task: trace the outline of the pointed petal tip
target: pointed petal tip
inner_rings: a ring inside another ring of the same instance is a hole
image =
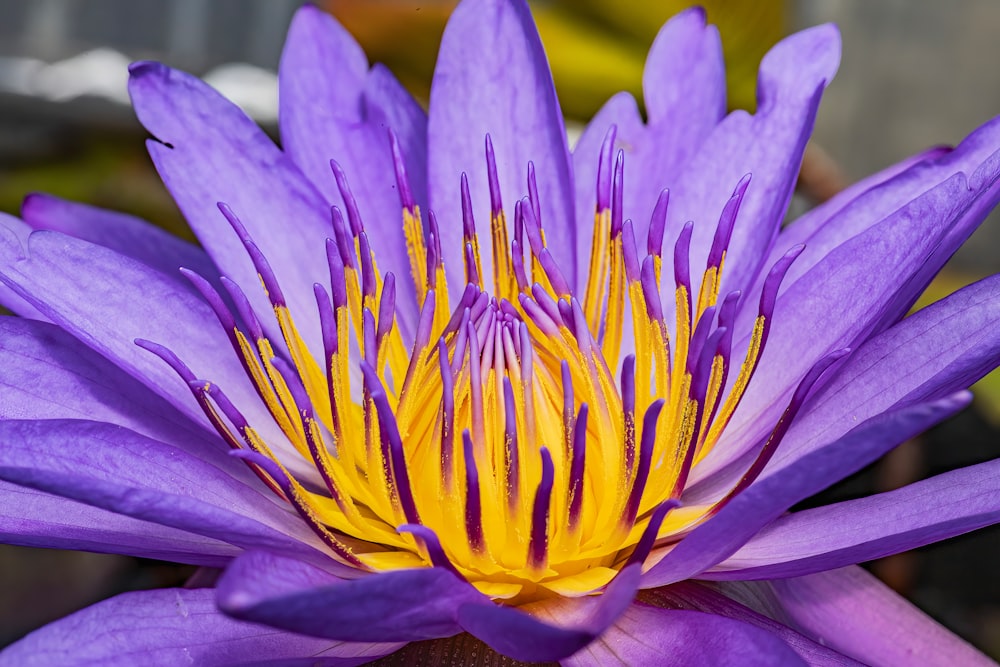
[[[51,194],[42,192],[30,192],[23,198],[21,206],[21,218],[27,217],[29,211],[33,211],[39,206],[43,205],[48,202],[59,199]]]
[[[130,64],[128,68],[130,79],[137,79],[149,75],[161,74],[171,69],[164,64],[157,61],[148,61],[137,61]]]
[[[842,42],[840,32],[835,24],[823,24],[796,33],[786,38],[774,46],[763,58],[760,65],[761,89],[765,88],[764,81],[772,78],[790,89],[801,88],[803,94],[809,93],[808,84],[813,82],[822,88],[830,83],[838,70],[841,58]]]
[[[707,12],[703,6],[696,5],[679,12],[670,19],[669,23],[690,23],[693,28],[695,26],[704,27],[708,24],[707,16]]]

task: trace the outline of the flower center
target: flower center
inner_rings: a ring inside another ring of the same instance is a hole
[[[394,137],[392,143],[410,261],[420,314],[409,348],[395,318],[396,276],[380,273],[346,176],[333,164],[347,214],[332,210],[333,233],[326,246],[331,289],[315,285],[323,350],[311,350],[303,340],[268,262],[232,211],[219,205],[253,260],[277,321],[264,325],[240,287],[224,279],[236,312],[201,278],[189,275],[216,312],[259,395],[287,442],[266,442],[250,420],[213,383],[199,380],[166,350],[148,345],[181,372],[213,424],[241,458],[312,527],[339,561],[372,571],[443,564],[495,599],[521,602],[547,595],[584,595],[603,588],[629,559],[644,558],[650,547],[677,541],[742,487],[711,505],[682,505],[681,496],[691,471],[719,440],[747,387],[766,340],[777,287],[797,251],[779,261],[766,280],[749,342],[733,362],[733,328],[740,292],[718,299],[726,249],[749,178],[744,178],[723,210],[697,293],[693,293],[689,263],[692,223],[679,230],[673,253],[675,319],[671,336],[661,300],[661,258],[668,194],[662,192],[651,221],[645,258],[640,262],[631,221],[622,221],[623,156],[620,150],[612,166],[614,129],[601,150],[589,280],[580,301],[546,248],[532,166],[528,170],[528,195],[514,206],[512,241],[503,211],[492,146],[487,136],[486,159],[491,195],[492,295],[487,291],[467,180],[462,176],[465,290],[451,308],[438,226],[432,212],[426,225],[411,195]],[[635,352],[620,360],[623,336],[630,328]],[[767,446],[744,482],[767,461]]]

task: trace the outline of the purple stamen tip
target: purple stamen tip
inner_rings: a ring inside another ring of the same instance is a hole
[[[558,267],[548,248],[542,248],[541,252],[537,254],[538,259],[554,291],[561,296],[565,296],[572,293],[569,284]]]
[[[674,255],[675,279],[677,286],[683,286],[687,287],[690,293],[690,246],[693,229],[693,222],[689,221],[684,224],[675,244]]]
[[[578,333],[576,330],[572,306],[566,299],[560,299],[557,303],[558,309],[563,323],[576,338],[580,338],[582,334]]]
[[[249,426],[248,421],[224,393],[218,385],[201,379],[189,381],[189,386],[195,394],[201,394],[209,396],[221,412],[245,439],[246,430]],[[230,442],[232,446],[240,443]],[[222,435],[228,439],[226,432]],[[217,428],[222,425],[217,423]]]
[[[206,279],[197,273],[181,266],[179,271],[196,289],[211,307],[223,328],[232,339],[236,324],[235,319],[219,294]]]
[[[474,449],[470,432],[467,428],[462,433],[466,478],[466,497],[465,520],[467,535],[470,545],[475,552],[482,552],[484,545],[483,530],[481,516],[481,505],[478,472],[474,456]]]
[[[363,225],[356,201],[350,188],[346,175],[340,166],[335,160],[331,160],[330,165],[335,177],[337,185],[347,211],[347,215],[350,225],[352,233],[355,237],[363,231]]]
[[[378,344],[376,336],[376,327],[375,316],[369,308],[364,308],[362,314],[362,329],[363,359],[373,364],[376,363],[377,357]]]
[[[659,196],[651,217],[647,241],[647,253],[658,257],[661,255],[669,201],[669,190],[664,189]]]
[[[325,288],[320,283],[314,283],[313,288],[320,321],[320,326],[326,361],[328,366],[333,355],[338,352],[339,341],[338,341],[336,320],[329,296]]]
[[[437,270],[441,265],[441,258],[437,246],[438,241],[435,233],[433,231],[428,233],[427,239],[428,241],[425,267],[426,271],[427,289],[432,290],[437,288]]]
[[[225,276],[221,276],[220,280],[235,305],[237,312],[249,330],[251,338],[255,341],[264,338],[263,330],[259,320],[247,297],[238,284],[231,280]]]
[[[529,160],[528,165],[528,174],[527,178],[528,190],[528,197],[532,205],[533,211],[537,220],[541,221],[540,199],[538,193],[537,183],[535,173],[534,162]]]
[[[549,313],[534,300],[522,293],[518,295],[519,302],[529,319],[544,332],[547,336],[559,336],[559,330],[556,323],[559,318],[552,318]]]
[[[450,333],[459,330],[459,326],[465,316],[465,312],[471,307],[477,296],[479,291],[476,285],[472,283],[468,283],[465,288],[463,294],[454,310],[450,319],[443,333]]]
[[[742,295],[741,290],[735,290],[727,295],[724,300],[722,306],[719,311],[719,327],[731,327],[736,315],[737,306]]]
[[[395,132],[389,127],[387,131],[390,143],[391,150],[397,186],[402,207],[411,211],[415,210],[416,205],[406,173],[405,164]]]
[[[429,289],[425,296],[424,302],[421,307],[418,319],[418,323],[414,341],[415,349],[421,349],[429,343],[433,327],[436,304],[436,292]]]
[[[637,252],[633,227],[631,220],[626,220],[622,230],[623,256],[626,278],[630,284],[640,279],[640,267]]]
[[[556,303],[541,284],[537,282],[532,285],[532,295],[535,301],[541,308],[551,319],[554,325],[562,321],[562,317]]]
[[[286,302],[275,275],[264,255],[255,243],[248,243],[246,246],[249,254],[260,276],[268,297],[273,306],[278,307],[282,307],[286,306]]]
[[[645,304],[651,320],[658,323],[663,321],[663,313],[659,287],[657,283],[652,256],[647,256],[644,260],[642,265],[640,277],[640,283],[642,287]]]
[[[612,186],[611,229],[611,237],[614,238],[621,230],[623,222],[623,201],[624,179],[624,152],[620,149],[616,156]]]
[[[471,242],[466,242],[464,249],[465,258],[466,278],[467,283],[473,285],[478,285],[479,281],[479,276],[477,266],[475,260],[475,253]]]
[[[390,467],[397,496],[404,515],[409,523],[421,523],[414,500],[408,474],[401,437],[395,417],[389,405],[388,398],[375,370],[368,362],[362,361],[360,365],[370,397],[375,404],[383,446],[383,451],[388,450]]]
[[[358,237],[362,277],[362,292],[367,297],[374,298],[376,294],[377,284],[372,255],[370,244],[366,233],[362,232]]]
[[[563,434],[565,451],[570,452],[572,448],[573,429],[574,421],[575,404],[574,391],[569,363],[565,359],[560,362],[561,374],[561,381],[563,393],[563,409],[562,413],[563,425]]]
[[[513,389],[509,378],[505,375],[503,379],[503,388],[505,420],[504,424],[507,449],[506,453],[507,459],[507,477],[506,481],[508,504],[511,509],[516,508],[518,501],[519,479],[519,458],[516,416],[516,408],[514,401]]]
[[[541,457],[542,467],[541,480],[537,488],[533,507],[531,533],[529,545],[528,561],[530,566],[536,568],[544,568],[547,563],[548,531],[548,519],[550,508],[551,495],[554,481],[554,469],[551,455],[546,447],[541,447],[539,451]]]
[[[514,213],[514,239],[520,246],[523,250],[524,246],[523,236],[524,234],[524,221],[522,207],[522,200],[518,200],[515,204]]]
[[[346,306],[348,302],[345,272],[345,268],[336,242],[332,239],[326,239],[326,253],[329,270],[331,291],[334,307],[339,308]]]
[[[439,228],[438,221],[433,210],[428,209],[428,235],[433,241],[430,245],[435,251],[438,257],[442,257],[441,241],[440,243],[441,235]]]
[[[569,525],[570,529],[574,529],[578,524],[582,507],[585,464],[588,404],[582,403],[573,428],[571,465],[569,482],[570,492]]]
[[[523,250],[516,238],[511,244],[512,258],[513,267],[516,283],[520,292],[524,292],[529,288],[527,276],[524,264]]]
[[[522,198],[521,215],[524,225],[524,231],[527,235],[530,249],[537,256],[544,247],[539,220],[535,215],[530,203],[524,198]]]
[[[724,208],[719,221],[710,251],[707,267],[720,267],[722,260],[722,256],[727,249],[730,241],[739,209],[751,178],[751,174],[746,174],[739,183]]]
[[[343,216],[338,207],[334,206],[331,209],[331,218],[334,231],[334,236],[340,256],[342,265],[346,268],[355,268],[353,236],[348,234]]]
[[[502,212],[502,205],[501,194],[494,150],[490,134],[487,133],[485,139],[485,148],[491,204],[491,213],[495,217]]]
[[[242,223],[227,204],[221,202],[216,205],[234,229],[241,240],[253,264],[263,283],[270,302],[276,307],[285,305],[285,300],[270,266],[260,249],[253,241]]]
[[[485,416],[483,406],[483,386],[481,378],[481,366],[482,348],[474,326],[471,321],[467,326],[466,346],[469,357],[469,374],[471,422],[477,441],[481,446],[485,446]]]
[[[395,278],[393,272],[387,272],[383,282],[383,286],[379,308],[377,333],[376,337],[377,345],[381,346],[383,338],[391,331],[394,319],[395,297]]]
[[[233,211],[229,205],[223,202],[217,202],[217,207],[229,223],[241,241],[245,241],[249,239],[249,235],[245,227]]]
[[[705,343],[710,333],[714,322],[717,306],[709,306],[702,314],[699,318],[692,336],[687,361],[687,372],[694,374],[702,354]]]
[[[291,483],[288,477],[275,462],[263,455],[254,451],[245,449],[239,449],[228,452],[230,456],[252,463],[262,469],[284,490],[291,491]]]
[[[433,566],[445,569],[462,578],[458,571],[448,558],[442,546],[438,537],[434,531],[426,526],[414,524],[404,524],[397,527],[397,533],[408,533],[412,534],[422,541],[427,551]]]
[[[639,461],[623,520],[630,526],[634,524],[649,473],[656,436],[656,426],[664,404],[664,399],[657,399],[648,407],[643,420],[643,430],[640,444]]]
[[[462,171],[461,178],[461,192],[463,223],[463,236],[467,242],[475,238],[476,236],[475,220],[467,174]]]
[[[635,366],[636,358],[634,354],[629,354],[623,360],[620,380],[623,411],[626,413],[634,413],[635,407]]]
[[[453,486],[453,476],[454,414],[453,374],[448,358],[447,347],[443,338],[438,342],[439,367],[442,391],[441,418],[441,464],[445,488],[450,490]]]
[[[594,343],[593,338],[587,324],[586,319],[581,304],[574,296],[570,301],[573,318],[573,325],[572,330],[576,337],[581,352],[586,360],[593,354],[593,347]]]
[[[624,438],[624,447],[626,459],[626,468],[630,473],[634,468],[635,448],[635,355],[631,354],[624,358],[621,374],[621,390],[623,414]]]
[[[787,251],[774,265],[769,272],[764,282],[759,305],[759,313],[769,318],[773,311],[781,284],[787,272],[795,260],[804,250],[805,246],[800,244]]]
[[[618,127],[612,123],[606,134],[601,147],[598,159],[598,167],[596,187],[596,210],[601,211],[610,209],[612,181],[612,171],[611,167],[612,161],[613,147]]]
[[[132,342],[139,347],[157,356],[171,367],[181,378],[184,382],[189,383],[195,380],[194,374],[179,358],[172,350],[160,344],[145,339],[137,338]]]
[[[626,563],[626,567],[642,563],[648,556],[654,545],[660,528],[668,513],[682,504],[676,499],[670,499],[656,506],[651,515],[649,521],[633,552]]]

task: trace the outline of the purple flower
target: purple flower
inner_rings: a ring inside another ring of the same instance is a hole
[[[3,304],[24,317],[0,319],[4,390],[0,404],[0,532],[7,543],[132,554],[224,569],[215,588],[152,591],[115,597],[33,633],[1,654],[0,664],[358,664],[398,651],[467,661],[477,640],[514,659],[587,664],[975,664],[989,661],[853,565],[1000,521],[999,462],[973,466],[872,497],[789,514],[789,508],[966,405],[968,386],[1000,362],[1000,277],[984,280],[904,319],[921,290],[998,201],[1000,121],[989,122],[954,149],[933,149],[863,181],[780,230],[821,94],[838,65],[839,37],[828,25],[795,35],[778,44],[761,63],[758,111],[727,114],[718,34],[695,9],[666,24],[651,50],[645,72],[646,123],[628,94],[611,98],[570,153],[546,61],[527,7],[521,0],[465,0],[444,33],[428,114],[329,17],[308,6],[296,15],[280,68],[282,152],[243,113],[195,78],[151,62],[133,65],[130,89],[155,165],[206,249],[201,251],[130,217],[34,194],[25,201],[22,221],[4,217],[0,257]]]

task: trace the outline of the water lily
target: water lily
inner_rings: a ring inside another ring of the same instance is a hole
[[[224,569],[214,587],[122,594],[30,634],[0,655],[1,664],[359,664],[398,652],[397,661],[509,658],[575,664],[973,664],[987,660],[854,565],[1000,521],[997,461],[970,467],[879,495],[789,514],[789,508],[966,405],[969,385],[1000,362],[1000,278],[988,278],[904,319],[927,282],[998,201],[1000,125],[990,121],[954,149],[933,149],[867,179],[780,229],[819,100],[839,61],[838,32],[827,25],[786,38],[761,63],[757,111],[727,114],[719,39],[697,9],[664,25],[649,55],[644,77],[646,121],[628,94],[611,98],[570,153],[546,61],[526,4],[519,0],[466,0],[456,9],[443,38],[428,114],[329,17],[309,6],[296,14],[280,67],[281,150],[238,109],[195,78],[152,62],[133,65],[129,89],[156,167],[205,248],[204,252],[130,217],[34,194],[25,201],[21,220],[4,218],[0,257],[3,303],[22,317],[2,318],[1,533],[9,543],[132,554]]]

